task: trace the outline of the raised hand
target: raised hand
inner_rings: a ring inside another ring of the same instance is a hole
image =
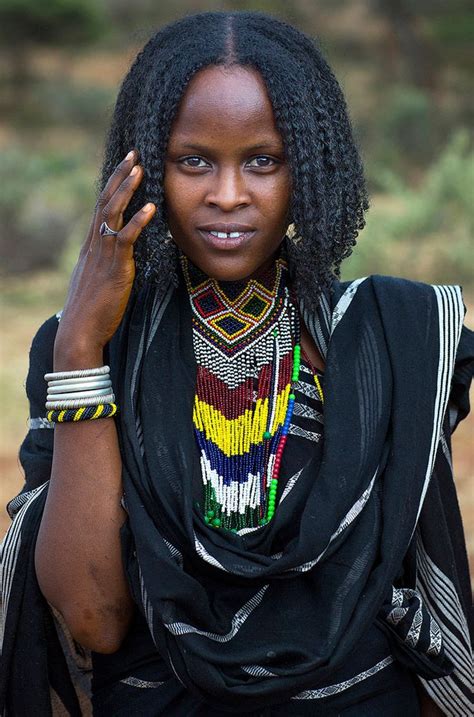
[[[123,214],[143,177],[143,169],[136,163],[137,153],[132,150],[113,172],[99,198],[86,239],[81,249],[78,261],[72,275],[68,293],[55,341],[55,371],[67,367],[83,367],[81,362],[87,358],[100,360],[104,348],[117,329],[125,311],[135,276],[135,264],[133,256],[133,247],[141,232],[153,217],[157,207],[151,203],[144,205],[124,227]],[[101,235],[99,230],[104,221],[118,235]]]

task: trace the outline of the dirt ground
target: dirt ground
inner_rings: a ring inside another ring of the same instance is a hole
[[[19,446],[27,430],[28,409],[24,386],[28,363],[28,353],[33,335],[42,322],[61,307],[65,286],[57,279],[51,291],[51,278],[46,275],[35,279],[34,284],[28,284],[28,291],[22,290],[22,301],[18,300],[16,288],[7,285],[2,304],[3,338],[1,348],[0,396],[6,412],[0,412],[0,537],[2,537],[10,524],[10,520],[4,508],[7,502],[21,489],[23,478],[17,455]],[[453,460],[456,484],[465,530],[472,575],[474,575],[474,411],[465,419],[453,435]],[[474,310],[468,310],[467,325],[473,328]],[[468,301],[467,305],[474,308],[474,301]]]

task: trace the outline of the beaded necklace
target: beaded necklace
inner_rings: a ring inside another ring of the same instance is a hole
[[[263,525],[272,519],[275,510],[280,466],[292,416],[295,398],[294,385],[299,379],[301,353],[299,315],[289,293],[287,263],[282,257],[256,278],[243,282],[219,282],[210,278],[182,255],[182,266],[193,314],[193,347],[198,368],[193,413],[194,432],[200,452],[204,505],[204,520],[210,526],[234,531]]]

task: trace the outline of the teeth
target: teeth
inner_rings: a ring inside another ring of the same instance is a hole
[[[213,231],[210,231],[211,234],[216,237],[221,239],[232,238],[237,238],[241,236],[242,232],[233,232],[229,233]]]

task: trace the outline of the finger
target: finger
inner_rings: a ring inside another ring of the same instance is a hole
[[[82,245],[80,249],[79,256],[79,260],[83,259],[89,252],[92,240],[93,240],[94,231],[96,223],[96,218],[94,213],[88,231],[86,235],[86,238]]]
[[[98,229],[103,220],[102,215],[103,208],[107,205],[110,197],[117,188],[129,174],[135,163],[137,158],[137,151],[131,150],[115,169],[108,181],[105,187],[98,198],[89,231],[85,241],[81,248],[80,254],[80,258],[87,257],[94,249],[94,245],[97,240]]]
[[[135,150],[131,150],[121,162],[117,166],[108,180],[104,188],[99,197],[97,208],[100,210],[107,205],[111,197],[130,172],[137,159],[137,154]]]
[[[100,234],[100,227],[104,221],[110,229],[117,232],[121,230],[123,226],[123,214],[134,192],[137,188],[143,176],[143,171],[139,165],[135,165],[128,176],[116,191],[103,211],[97,215],[97,220],[98,226],[95,233],[95,237],[92,241],[91,247],[92,251],[97,247],[99,258],[105,257],[112,259],[115,248],[116,239],[114,235],[110,234]]]
[[[126,225],[119,233],[116,238],[115,253],[114,264],[117,260],[119,262],[133,257],[133,247],[143,229],[152,219],[156,211],[156,206],[152,203],[147,203],[140,211],[136,213]]]
[[[110,199],[108,203],[102,211],[101,216],[97,218],[102,221],[106,221],[109,227],[117,232],[123,227],[123,213],[127,207],[134,193],[142,180],[143,175],[143,171],[140,165],[135,165],[127,177],[122,182]]]

